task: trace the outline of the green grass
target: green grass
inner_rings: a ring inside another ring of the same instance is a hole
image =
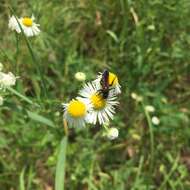
[[[5,66],[4,71],[10,71],[19,76],[16,86],[6,92],[5,101],[0,108],[0,190],[51,190],[55,187],[59,190],[63,189],[63,181],[65,190],[185,190],[190,189],[189,165],[190,155],[190,118],[190,90],[189,86],[190,60],[189,52],[190,38],[189,34],[190,2],[186,0],[132,0],[98,0],[58,0],[54,1],[42,0],[38,1],[10,0],[0,1],[0,61]],[[70,128],[67,141],[67,148],[62,140],[65,135],[60,107],[62,102],[66,102],[75,97],[83,84],[75,80],[74,75],[77,71],[85,72],[87,76],[87,82],[93,80],[99,72],[106,68],[117,74],[122,87],[122,93],[119,98],[120,104],[116,114],[110,125],[119,129],[119,138],[111,142],[103,136],[103,128],[99,127],[88,126],[84,129]],[[40,24],[41,34],[36,37],[26,39],[23,35],[17,35],[8,28],[8,19],[11,14],[10,6],[17,16],[29,16],[33,13],[36,17],[36,22]],[[143,97],[143,102],[139,103],[130,98],[133,91]],[[144,105],[153,105],[156,109],[155,113],[146,113]],[[151,123],[151,118],[154,114],[159,117],[160,123],[157,127]],[[65,173],[65,179],[62,179]]]

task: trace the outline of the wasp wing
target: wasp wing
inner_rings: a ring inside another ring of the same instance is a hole
[[[101,77],[100,83],[102,87],[103,91],[104,90],[109,88],[109,71],[108,70],[104,70],[102,74],[102,79]]]

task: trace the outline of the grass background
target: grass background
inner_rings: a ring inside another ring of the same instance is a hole
[[[86,72],[88,82],[95,78],[96,74],[106,68],[118,75],[122,88],[122,93],[120,97],[120,105],[111,126],[119,128],[120,134],[118,139],[110,141],[103,137],[101,128],[90,126],[82,130],[76,129],[69,129],[65,179],[65,189],[74,190],[154,190],[190,190],[190,179],[189,175],[190,165],[190,123],[189,119],[190,95],[190,58],[189,53],[190,39],[189,32],[190,4],[189,0],[103,0],[57,0],[53,1],[43,0],[36,1],[12,0],[0,0],[0,61],[4,66],[6,71],[11,71],[19,77],[15,90],[39,105],[30,104],[12,93],[7,94],[4,104],[0,109],[0,190],[54,190],[56,167],[61,141],[64,135],[62,116],[60,109],[60,104],[74,98],[83,84],[75,80],[74,75],[77,71]],[[35,15],[42,31],[40,35],[29,39],[36,60],[32,58],[25,39],[22,35],[17,35],[8,29],[8,19],[11,14],[10,6],[18,17]],[[155,115],[160,118],[160,123],[157,127],[152,125],[150,120],[152,116],[144,111],[144,105],[153,105],[156,109]],[[143,103],[137,103],[131,97],[132,91],[143,96]],[[42,85],[42,81],[36,67],[39,67],[46,86],[46,91]],[[150,141],[150,131],[154,142]]]

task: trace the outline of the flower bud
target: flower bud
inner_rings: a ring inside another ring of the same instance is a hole
[[[119,134],[119,132],[117,128],[111,128],[109,129],[108,130],[107,135],[108,139],[113,140],[117,138]]]
[[[145,110],[148,112],[155,112],[155,108],[151,105],[147,105],[146,107],[145,105]]]
[[[77,72],[76,74],[75,72],[75,78],[79,81],[85,81],[86,80],[86,76],[85,73],[81,72]]]
[[[159,125],[160,121],[158,117],[154,116],[152,118],[152,123],[155,125]]]

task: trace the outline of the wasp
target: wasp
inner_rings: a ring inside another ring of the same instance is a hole
[[[107,99],[109,95],[109,93],[112,88],[110,88],[113,84],[115,79],[114,78],[112,82],[111,83],[110,85],[109,83],[109,71],[106,69],[105,69],[102,74],[101,80],[100,81],[101,89],[98,90],[98,92],[102,95],[103,99]]]

